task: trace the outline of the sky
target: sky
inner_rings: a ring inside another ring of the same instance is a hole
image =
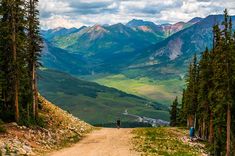
[[[195,17],[205,17],[212,14],[222,14],[224,9],[227,8],[229,11],[230,15],[235,15],[235,0],[39,0],[40,21],[42,29],[50,29],[60,27],[72,28],[73,27],[89,26],[97,24],[107,24],[126,23],[133,19],[140,19],[153,22],[157,24],[172,23],[170,24],[182,21],[186,22]]]

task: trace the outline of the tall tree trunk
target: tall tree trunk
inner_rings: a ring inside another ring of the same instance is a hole
[[[220,138],[217,138],[217,139],[215,151],[216,151],[216,156],[221,156],[222,152],[222,142],[221,144],[222,138],[222,127],[220,122],[217,128],[218,134],[218,136],[216,136]]]
[[[36,74],[35,63],[33,63],[32,70],[32,83],[33,97],[33,115],[35,119],[38,117],[38,94],[37,87]]]
[[[209,133],[209,143],[213,144],[214,137],[214,133],[213,120],[213,113],[211,110],[210,115],[210,120]]]
[[[31,73],[32,71],[32,83],[31,81],[32,85],[33,99],[33,106],[32,104],[33,108],[33,116],[35,120],[36,117],[36,103],[35,96],[35,92],[34,79],[35,81],[34,75],[35,77],[33,70],[34,67],[33,66]]]
[[[231,130],[231,113],[230,104],[228,104],[227,111],[227,133],[226,148],[226,156],[230,156],[230,147],[231,141],[230,143],[231,136],[230,138]]]
[[[187,124],[188,128],[195,126],[194,125],[194,116],[193,115],[189,115],[187,119]]]
[[[36,111],[35,109],[36,116],[36,120],[38,117],[38,108],[39,110],[38,103],[38,94],[37,81],[36,70],[35,72],[35,79],[34,83],[35,87],[35,99]]]
[[[15,74],[14,77],[14,100],[13,98],[14,103],[15,119],[16,122],[19,122],[19,99],[18,99],[19,84],[18,73],[17,60],[16,43],[16,25],[15,16],[13,10],[13,8],[11,8],[12,22],[12,45],[13,61],[14,69],[12,70],[16,71],[13,73]]]
[[[203,117],[202,130],[202,137],[204,141],[206,138],[206,124],[205,119],[206,121],[205,117]]]
[[[36,65],[35,56],[36,54],[34,45],[30,45],[30,49],[31,57],[30,63],[31,69],[30,68],[31,76],[31,84],[33,95],[33,116],[35,120],[38,116],[38,93],[37,89],[36,72]],[[29,35],[30,39],[35,39],[34,31],[33,29],[33,25],[35,17],[34,14],[35,10],[34,2],[35,4],[34,0],[30,0],[29,3],[30,7],[29,24]]]

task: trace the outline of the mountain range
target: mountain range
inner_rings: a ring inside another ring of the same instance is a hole
[[[92,75],[95,73],[119,73],[128,70],[139,70],[147,68],[150,71],[149,74],[156,73],[158,69],[160,75],[166,76],[170,74],[174,76],[180,75],[180,73],[185,74],[185,67],[177,69],[174,73],[169,72],[163,73],[155,66],[173,66],[169,68],[179,67],[178,65],[184,66],[192,56],[195,53],[200,53],[207,47],[211,48],[212,32],[212,28],[215,23],[221,23],[223,19],[223,15],[212,15],[202,19],[197,17],[185,23],[183,22],[179,22],[175,24],[169,24],[157,25],[152,22],[134,19],[126,24],[125,25],[120,23],[112,25],[96,25],[89,27],[84,26],[78,29],[74,28],[68,29],[64,28],[60,28],[42,31],[42,35],[46,41],[46,47],[52,53],[56,51],[67,53],[68,57],[74,57],[76,58],[66,62],[61,62],[58,64],[64,64],[62,68],[69,68],[62,70],[77,75]],[[42,62],[48,62],[49,57],[43,57]],[[79,67],[76,71],[70,68]],[[66,57],[60,57],[65,61]],[[53,60],[57,62],[61,60]],[[53,68],[57,68],[54,65]]]
[[[45,68],[56,70],[68,74],[72,77],[84,79],[80,81],[70,81],[75,84],[66,85],[72,90],[74,90],[73,86],[90,81],[96,82],[103,86],[112,87],[130,94],[143,98],[147,101],[153,102],[157,102],[156,106],[166,105],[168,107],[175,96],[179,96],[184,86],[184,79],[187,72],[187,67],[194,54],[200,55],[206,47],[211,48],[213,39],[212,26],[218,23],[220,24],[223,20],[223,15],[211,15],[205,18],[201,18],[197,17],[187,22],[180,22],[173,24],[166,24],[158,25],[152,22],[134,19],[126,24],[119,23],[112,25],[104,25],[84,26],[80,28],[73,28],[69,29],[63,28],[59,28],[47,30],[42,30],[41,33],[44,39],[44,46],[41,61]],[[62,99],[58,100],[51,98],[50,94],[57,91],[55,90],[51,91],[47,84],[41,80],[40,87],[42,93],[55,103],[60,103],[59,101],[64,101],[65,95]],[[54,72],[47,72],[44,76],[49,77]],[[87,120],[97,124],[97,122],[89,119]],[[232,16],[232,21],[235,22],[235,16]],[[64,89],[63,94],[69,91]],[[167,113],[167,107],[163,110]],[[98,86],[93,83],[92,85]]]

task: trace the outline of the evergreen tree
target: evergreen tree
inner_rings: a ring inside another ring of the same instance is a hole
[[[170,122],[171,120],[170,125],[174,127],[175,126],[178,124],[178,114],[179,116],[178,112],[179,114],[178,103],[178,98],[176,97],[172,105],[171,104],[170,117]]]
[[[198,93],[198,67],[197,58],[196,54],[195,54],[192,62],[189,67],[189,72],[187,82],[187,87],[185,93],[185,112],[187,115],[187,126],[190,127],[195,126],[196,122],[196,113],[198,105],[198,101],[197,97]]]
[[[235,93],[235,73],[234,75],[235,71],[235,33],[234,31],[233,36],[231,43],[232,41],[231,47],[232,45],[231,49],[232,47],[232,68],[231,66],[232,75],[231,73],[232,79],[232,84],[231,84],[233,91],[232,89],[233,94],[232,92],[233,98],[233,102],[231,108],[232,115],[231,118],[232,118],[231,121],[231,128],[232,130],[231,135],[232,143],[233,147],[232,145],[232,150],[231,155],[234,155],[235,153],[235,95],[234,97]]]
[[[207,130],[209,126],[208,124],[209,122],[209,115],[210,111],[209,100],[209,95],[208,95],[210,88],[210,77],[212,73],[211,71],[210,64],[210,55],[208,49],[206,49],[206,50],[202,55],[202,57],[199,63],[199,75],[198,82],[199,80],[198,87],[198,110],[197,108],[199,125],[199,131],[202,133],[200,134],[199,134],[204,140],[205,138],[206,140],[208,131]]]
[[[185,95],[185,89],[183,89],[182,100],[181,107],[179,111],[179,125],[182,126],[186,126],[187,124],[187,115],[186,111],[187,107],[186,109]]]
[[[29,77],[31,77],[31,81],[32,97],[32,104],[33,116],[35,119],[38,115],[38,97],[37,80],[36,71],[37,67],[41,64],[38,62],[38,58],[40,57],[40,54],[42,46],[42,40],[40,34],[39,21],[38,17],[39,13],[38,9],[37,11],[38,0],[29,0],[28,7],[28,49],[29,55],[28,59],[29,69]]]
[[[36,70],[39,64],[38,61],[40,54],[42,42],[39,31],[39,25],[37,5],[38,1],[36,0],[0,0],[0,34],[1,38],[0,47],[0,92],[0,117],[6,120],[16,121],[17,122],[25,120],[26,116],[29,120],[31,115],[34,120],[38,115],[37,93]],[[29,109],[31,105],[33,108]],[[31,109],[33,113],[31,114]]]
[[[14,116],[15,120],[18,121],[19,119],[19,99],[18,95],[19,91],[19,79],[18,56],[19,52],[17,48],[17,40],[18,42],[17,34],[19,29],[18,28],[18,21],[20,24],[20,19],[18,18],[19,12],[21,9],[18,2],[12,0],[6,1],[8,0],[2,0],[1,3],[1,11],[2,15],[1,22],[1,38],[2,36],[1,45],[2,57],[4,61],[1,65],[1,67],[3,70],[2,72],[4,76],[3,80],[4,82],[2,91],[5,97],[4,100],[4,110],[9,111],[9,112],[13,110],[14,110],[14,112],[10,112],[15,115]]]

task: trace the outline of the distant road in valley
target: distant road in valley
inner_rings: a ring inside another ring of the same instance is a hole
[[[133,117],[137,119],[138,121],[139,122],[151,124],[153,127],[164,126],[169,126],[170,123],[167,121],[166,121],[159,119],[155,119],[147,117],[141,116],[136,115],[128,113],[128,110],[124,110],[126,111],[122,114],[124,115]]]

